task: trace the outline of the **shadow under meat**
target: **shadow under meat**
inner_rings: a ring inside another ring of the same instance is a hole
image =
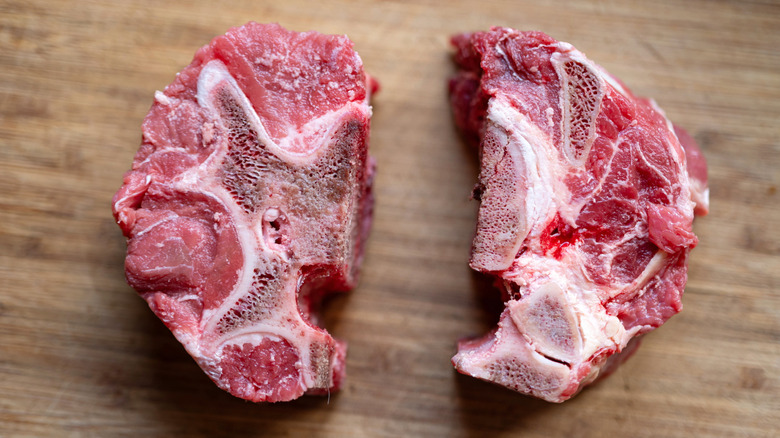
[[[495,285],[495,277],[475,271],[471,271],[472,276],[471,280],[475,302],[481,311],[481,335],[495,328],[503,311],[505,306],[503,294]]]
[[[503,387],[458,373],[455,380],[457,389],[459,417],[469,437],[483,437],[488,430],[494,432],[530,428],[530,422],[542,412],[549,409],[555,409],[559,406],[542,400],[526,396]]]

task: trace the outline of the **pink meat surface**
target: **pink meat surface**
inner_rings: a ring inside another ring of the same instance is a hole
[[[638,346],[638,336],[657,328],[682,308],[681,297],[687,278],[687,257],[698,241],[692,230],[694,212],[707,213],[706,163],[693,139],[681,130],[677,132],[654,101],[634,96],[627,87],[570,45],[538,32],[522,32],[506,28],[494,28],[489,32],[457,35],[452,39],[460,72],[449,82],[455,122],[468,140],[479,145],[481,172],[473,195],[481,201],[470,263],[473,269],[492,275],[504,293],[505,307],[497,327],[485,337],[461,341],[453,361],[457,371],[553,402],[565,401],[599,376],[610,372]]]
[[[355,284],[371,219],[373,161],[368,155],[369,95],[377,86],[363,71],[362,62],[347,37],[288,31],[278,25],[249,23],[215,39],[197,52],[192,63],[179,73],[173,83],[158,93],[144,122],[142,144],[113,201],[113,214],[127,239],[126,278],[214,382],[234,395],[252,401],[287,401],[306,393],[321,393],[336,390],[343,379],[346,345],[316,325],[316,311],[325,293],[349,290]]]

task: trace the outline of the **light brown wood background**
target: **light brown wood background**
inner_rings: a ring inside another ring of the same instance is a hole
[[[0,436],[192,436],[471,437],[494,436],[555,437],[779,436],[780,416],[780,3],[767,1],[496,1],[266,1],[1,1],[0,6]],[[378,162],[376,217],[360,285],[352,294],[333,301],[325,313],[326,328],[350,343],[347,386],[331,398],[308,397],[287,404],[257,405],[235,399],[215,387],[129,287],[122,276],[125,242],[110,215],[110,200],[140,141],[140,125],[157,89],[162,89],[210,38],[248,20],[278,22],[291,29],[348,34],[382,88],[374,103],[372,150]],[[673,120],[696,136],[710,164],[712,212],[694,224],[701,243],[692,255],[683,312],[646,338],[642,349],[612,377],[560,406],[549,404],[455,374],[449,363],[457,337],[484,332],[491,322],[467,263],[477,204],[468,200],[477,166],[454,130],[446,96],[446,81],[452,70],[447,37],[454,32],[487,29],[491,24],[541,30],[576,46],[631,86],[636,93],[653,96]]]

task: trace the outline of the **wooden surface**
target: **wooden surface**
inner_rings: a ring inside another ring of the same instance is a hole
[[[780,422],[780,90],[780,4],[766,1],[530,2],[321,1],[170,2],[4,1],[0,1],[0,436],[266,436],[621,437],[778,436]],[[233,398],[215,387],[123,280],[124,241],[110,214],[110,200],[139,143],[141,122],[154,97],[190,61],[194,51],[227,28],[247,21],[278,22],[291,29],[349,34],[369,70],[384,86],[374,102],[372,150],[378,164],[376,217],[360,284],[352,294],[332,301],[324,314],[327,329],[349,342],[348,380],[342,393],[328,398],[307,397],[287,404],[256,405]],[[454,32],[487,29],[491,24],[541,30],[571,43],[626,82],[638,94],[653,96],[673,120],[696,136],[710,164],[712,212],[694,225],[701,242],[692,255],[683,312],[646,338],[641,350],[613,376],[562,405],[547,404],[454,373],[449,363],[457,337],[484,332],[492,322],[467,263],[477,204],[467,199],[478,169],[454,129],[447,103],[445,81],[452,71],[447,37]]]

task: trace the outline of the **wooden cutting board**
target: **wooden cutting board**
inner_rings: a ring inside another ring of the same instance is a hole
[[[780,4],[766,1],[534,2],[334,1],[146,2],[7,0],[0,2],[0,436],[237,436],[428,437],[535,436],[620,437],[778,436],[780,427],[780,224]],[[274,405],[257,405],[236,399],[216,388],[128,286],[123,277],[124,240],[110,215],[110,200],[140,141],[140,124],[157,89],[162,89],[210,38],[249,20],[280,23],[291,29],[349,34],[368,69],[383,85],[374,103],[372,151],[378,162],[376,215],[360,285],[353,293],[332,301],[324,314],[326,328],[349,343],[348,380],[341,394]],[[453,128],[446,95],[446,78],[453,72],[447,38],[454,32],[487,29],[491,24],[541,30],[575,45],[641,94],[654,97],[672,119],[696,136],[710,164],[712,214],[695,222],[700,244],[692,254],[683,312],[646,338],[640,351],[613,376],[562,405],[549,404],[456,374],[449,363],[457,337],[485,332],[492,322],[467,263],[477,204],[467,199],[477,173],[476,162]]]

